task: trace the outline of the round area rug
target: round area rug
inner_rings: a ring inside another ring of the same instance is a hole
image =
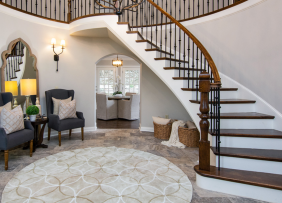
[[[187,176],[177,167],[166,159],[146,152],[130,149],[111,147],[95,147],[62,152],[39,160],[31,164],[23,169],[11,179],[4,189],[2,196],[2,203],[17,203],[21,202],[28,203],[40,203],[44,202],[53,203],[87,203],[91,202],[100,203],[158,203],[173,202],[177,203],[190,202],[192,198],[192,186]]]

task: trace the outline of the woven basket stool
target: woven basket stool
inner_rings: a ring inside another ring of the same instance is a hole
[[[153,121],[154,127],[154,137],[158,138],[159,139],[164,139],[168,140],[170,137],[171,132],[172,128],[172,124],[171,122],[165,125],[157,124],[154,122]]]
[[[200,134],[197,128],[189,128],[179,127],[178,129],[179,141],[188,147],[199,147]]]

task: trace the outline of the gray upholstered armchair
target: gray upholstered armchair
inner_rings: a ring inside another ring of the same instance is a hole
[[[131,96],[130,94],[130,100],[119,100],[118,103],[118,118],[121,118],[129,120],[135,120],[139,119],[140,103],[140,95],[136,94],[132,94]]]
[[[30,142],[30,157],[32,157],[33,147],[34,129],[29,120],[25,120],[24,123],[25,129],[11,133],[7,135],[4,129],[0,127],[0,150],[4,150],[5,164],[5,170],[8,170],[8,160],[9,150],[19,145],[23,144],[27,142]],[[0,106],[2,106],[8,103],[8,102],[12,102],[12,98],[13,98],[12,94],[9,92],[5,93],[0,93]]]
[[[50,137],[51,129],[58,131],[59,146],[61,146],[61,131],[68,130],[69,130],[69,136],[71,136],[71,130],[77,128],[81,128],[81,130],[82,142],[84,139],[84,132],[85,120],[82,112],[76,112],[76,114],[78,118],[71,118],[60,120],[58,115],[54,115],[53,112],[53,104],[52,97],[56,99],[67,99],[70,97],[74,98],[74,91],[72,90],[56,89],[51,90],[45,91],[46,100],[47,114],[48,119],[49,117],[48,130],[48,140],[50,140]]]

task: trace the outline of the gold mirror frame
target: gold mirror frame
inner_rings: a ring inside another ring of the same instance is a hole
[[[18,38],[14,40],[10,42],[10,43],[7,50],[3,52],[2,53],[2,58],[3,64],[1,67],[1,92],[5,92],[5,68],[7,64],[7,55],[11,54],[12,51],[17,42],[21,42],[25,45],[29,52],[29,56],[34,58],[34,60],[33,67],[36,72],[36,78],[37,92],[37,96],[40,100],[39,95],[39,78],[37,66],[37,60],[36,56],[32,53],[32,51],[30,47],[23,39],[19,38]]]

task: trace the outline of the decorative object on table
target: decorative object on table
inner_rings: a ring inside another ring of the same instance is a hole
[[[121,91],[123,88],[123,83],[121,83],[121,77],[118,75],[117,74],[115,85],[115,90],[116,90],[113,94],[114,96],[119,95],[123,96],[122,95],[122,91]]]
[[[74,98],[71,102],[68,102],[61,100],[59,106],[59,119],[61,120],[69,118],[77,118],[76,113],[76,102]]]
[[[123,60],[118,58],[118,54],[117,56],[117,59],[113,59],[112,62],[112,66],[119,67],[123,66]]]
[[[20,81],[20,85],[21,95],[27,96],[26,97],[26,107],[27,109],[30,103],[30,95],[37,95],[37,88],[36,79],[21,79]]]
[[[31,123],[32,121],[33,123],[36,119],[37,114],[39,114],[39,109],[36,105],[32,105],[28,107],[26,111],[26,114],[29,115]]]
[[[57,67],[56,71],[58,72],[58,68],[59,54],[60,56],[63,52],[65,48],[65,40],[61,40],[61,49],[62,49],[61,53],[57,54],[55,51],[56,39],[54,38],[52,38],[51,43],[53,51],[55,55],[54,56],[54,61],[58,62],[57,63]]]
[[[107,120],[119,118],[117,116],[117,100],[109,100],[107,95],[103,94],[98,94],[97,92],[96,96],[97,108],[96,115],[97,119]]]
[[[5,170],[8,170],[8,162],[9,150],[27,142],[30,142],[30,156],[32,156],[33,148],[33,144],[34,130],[32,126],[30,121],[23,121],[23,116],[21,113],[21,118],[24,123],[24,129],[11,133],[7,135],[4,129],[0,126],[0,150],[4,150],[5,168]],[[11,103],[13,98],[12,94],[9,92],[5,93],[0,93],[0,106],[6,105],[7,103]],[[2,115],[1,113],[1,117],[2,119]],[[17,108],[20,107],[19,105]]]
[[[130,96],[130,100],[118,100],[118,118],[121,118],[129,120],[135,120],[139,119],[140,111],[140,95],[135,94],[137,95],[132,95]]]
[[[180,148],[185,148],[185,145],[183,144],[179,141],[178,130],[179,127],[183,127],[185,124],[185,122],[181,120],[179,120],[174,122],[173,121],[171,133],[170,137],[168,141],[162,141],[161,144],[165,145],[171,147],[169,146],[174,146]]]
[[[18,96],[18,86],[17,81],[5,81],[5,92],[11,92],[14,98],[13,108],[17,107],[18,105],[17,100],[15,96]]]
[[[139,5],[143,3],[146,0],[132,0],[128,1],[118,0],[113,0],[113,2],[110,2],[106,0],[95,0],[95,3],[100,6],[106,9],[111,9],[115,10],[116,15],[121,15],[123,11],[128,10],[132,11],[133,12],[136,12]],[[100,8],[96,8],[96,5],[94,5],[96,10]],[[136,9],[135,11],[133,11],[134,8]]]
[[[31,199],[40,199],[41,202],[70,202],[77,195],[77,202],[93,202],[97,203],[106,202],[125,202],[129,203],[144,202],[152,203],[161,202],[188,203],[192,201],[193,188],[191,183],[187,176],[182,170],[165,158],[154,154],[142,151],[131,149],[111,147],[91,147],[83,149],[78,149],[70,151],[65,151],[42,158],[27,166],[14,176],[6,185],[2,194],[2,202],[18,202],[19,198],[23,202],[27,202]],[[96,183],[100,180],[104,180],[102,185]],[[86,198],[92,201],[84,201]],[[27,191],[32,191],[27,195]],[[58,186],[59,183],[64,185]],[[81,190],[81,193],[76,192]]]
[[[187,124],[188,127],[179,127],[178,132],[179,137],[179,141],[184,144],[188,147],[199,147],[200,134],[194,123],[190,121],[188,121]]]
[[[57,99],[52,97],[53,105],[53,114],[55,115],[59,115],[59,107],[60,101],[70,102],[72,99],[72,97],[70,97],[66,99],[62,100],[63,99]]]
[[[41,106],[39,101],[39,97],[36,97],[36,104],[35,104],[39,109],[39,114],[37,115],[41,115]]]
[[[52,98],[63,100],[67,99],[71,97],[73,100],[74,96],[74,91],[72,90],[57,89],[53,89],[51,90],[45,91],[46,102],[47,112],[47,116],[49,120],[48,127],[48,140],[50,140],[51,129],[58,131],[59,146],[61,146],[61,131],[68,130],[69,130],[69,136],[71,136],[71,133],[72,129],[77,128],[81,128],[81,134],[82,142],[84,139],[84,132],[85,120],[83,116],[83,113],[77,111],[76,114],[77,118],[70,118],[62,120],[60,120],[58,115],[55,115],[53,111],[54,111],[53,105],[54,105]]]
[[[118,91],[117,91],[113,93],[113,96],[120,97],[124,96],[122,94],[122,92]]]

